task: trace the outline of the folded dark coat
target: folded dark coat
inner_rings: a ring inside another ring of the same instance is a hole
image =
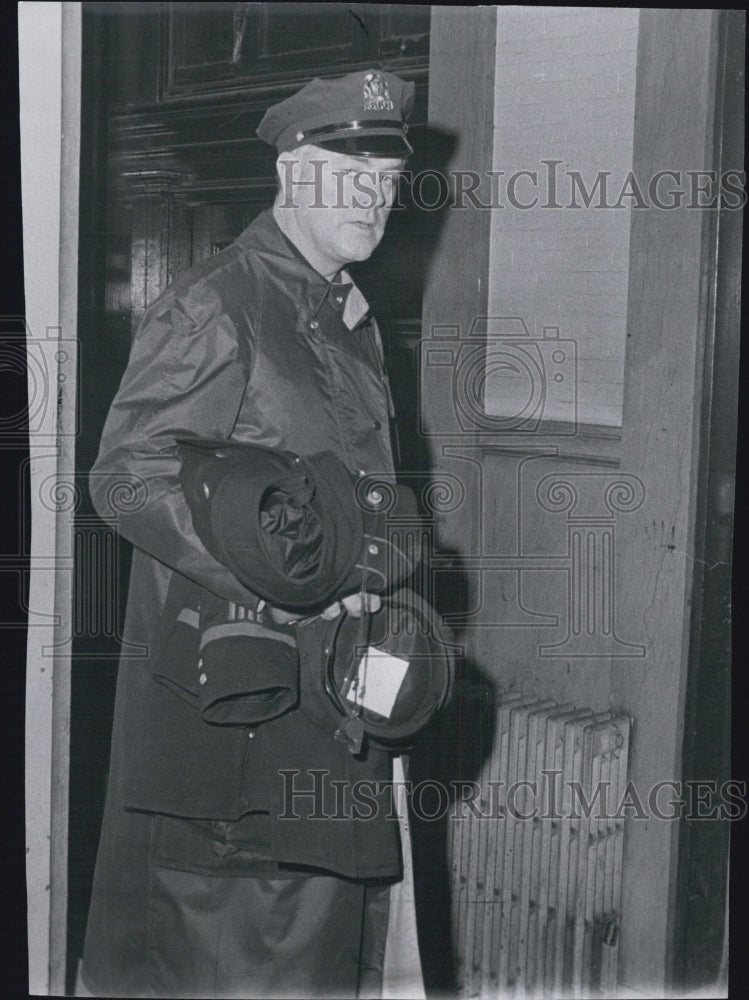
[[[419,521],[415,497],[409,488],[373,477],[354,477],[331,451],[305,456],[242,442],[191,440],[179,441],[180,478],[196,532],[210,553],[249,588],[274,605],[298,609],[320,608],[358,589],[379,592],[402,581],[414,571],[419,559]],[[403,527],[408,526],[409,547],[402,545]],[[400,528],[393,540],[392,522]]]

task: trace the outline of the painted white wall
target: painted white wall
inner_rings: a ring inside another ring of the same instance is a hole
[[[496,179],[496,206],[491,213],[489,316],[523,318],[546,384],[543,418],[621,428],[626,334],[630,223],[635,198],[627,194],[626,179],[632,168],[639,9],[591,8],[505,6],[497,14],[493,171],[502,172]],[[489,414],[512,415],[528,400],[528,373],[502,368],[499,348],[492,369],[487,369],[486,409]],[[564,359],[554,362],[555,344],[544,341],[544,328],[557,328]],[[593,195],[587,208],[585,191]]]

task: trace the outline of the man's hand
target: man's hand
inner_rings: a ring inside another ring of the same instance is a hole
[[[371,593],[356,593],[343,598],[330,605],[321,612],[319,616],[326,621],[335,620],[344,610],[353,617],[358,618],[362,616],[363,610],[373,614],[381,608],[381,599],[379,595]],[[289,612],[277,607],[261,602],[258,606],[258,612],[264,608],[270,620],[277,624],[288,624],[304,620],[306,616],[297,612]]]
[[[352,616],[357,618],[361,617],[364,611],[371,613],[377,612],[381,606],[381,599],[379,595],[370,593],[357,593],[343,598],[340,602],[335,602],[321,613],[321,617],[326,620],[331,620],[339,616],[344,608]]]

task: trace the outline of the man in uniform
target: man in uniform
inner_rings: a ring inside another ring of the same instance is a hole
[[[134,545],[125,639],[146,652],[123,659],[118,679],[109,784],[81,975],[88,989],[100,996],[376,996],[381,988],[391,885],[401,879],[404,865],[397,817],[380,807],[366,822],[336,801],[336,816],[319,821],[315,782],[323,773],[340,787],[324,786],[325,802],[346,783],[392,777],[392,754],[373,748],[362,759],[297,706],[266,720],[244,725],[218,725],[194,708],[214,678],[205,665],[198,592],[225,603],[226,626],[237,641],[277,638],[281,649],[298,642],[303,686],[319,669],[315,629],[341,615],[377,611],[379,596],[354,587],[307,616],[265,601],[208,549],[197,532],[182,479],[179,441],[191,438],[231,441],[303,455],[332,451],[352,476],[393,476],[388,424],[392,409],[377,326],[345,266],[368,258],[383,236],[403,161],[411,151],[406,134],[415,88],[388,72],[371,70],[332,81],[316,80],[266,113],[257,134],[278,149],[279,189],[273,209],[261,214],[229,248],[183,274],[149,307],[133,344],[130,361],[107,421],[89,487],[98,510]],[[176,677],[190,659],[195,648],[194,686]]]

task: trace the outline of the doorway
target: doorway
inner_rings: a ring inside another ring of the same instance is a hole
[[[98,519],[85,488],[109,407],[127,363],[131,339],[147,306],[180,271],[228,245],[273,199],[275,191],[274,152],[254,136],[264,111],[315,76],[337,76],[375,65],[416,83],[416,103],[410,124],[417,171],[427,119],[430,7],[324,4],[168,3],[134,4],[83,3],[79,307],[81,432],[77,441],[76,476],[82,487],[74,527],[76,557],[71,688],[67,992],[72,993],[83,943],[106,786],[115,686],[122,628],[131,554],[129,545]],[[404,426],[415,425],[415,360],[420,332],[423,273],[419,214],[407,208],[392,217],[387,237],[376,255],[354,275],[379,317],[398,416]],[[419,457],[403,447],[400,460],[413,468]]]

